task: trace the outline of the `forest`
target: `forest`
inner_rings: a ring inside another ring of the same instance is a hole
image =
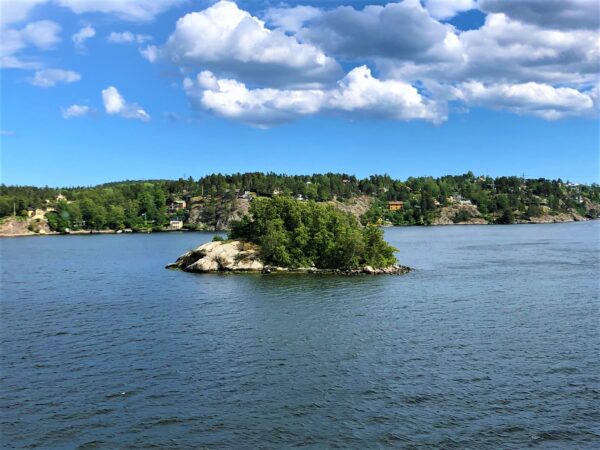
[[[512,223],[517,216],[532,217],[544,212],[555,213],[574,211],[583,216],[594,217],[589,205],[600,204],[600,185],[579,185],[558,180],[530,179],[513,176],[495,177],[477,176],[472,173],[439,177],[410,177],[405,180],[397,180],[388,175],[374,175],[362,180],[352,175],[331,173],[307,175],[291,175],[254,172],[227,175],[213,174],[197,179],[129,181],[109,183],[91,187],[72,187],[60,188],[0,185],[0,217],[12,216],[26,217],[35,209],[44,209],[51,229],[58,231],[84,229],[161,229],[169,224],[169,219],[181,219],[191,228],[198,224],[188,223],[189,205],[201,201],[206,205],[202,216],[209,216],[219,211],[229,213],[235,209],[235,200],[240,197],[253,198],[281,196],[318,202],[331,201],[346,202],[357,197],[366,196],[374,198],[371,208],[361,219],[364,224],[423,225],[430,224],[442,208],[450,204],[453,198],[460,198],[477,207],[481,215],[497,223]],[[167,209],[172,201],[184,199],[188,207],[175,211]],[[388,209],[387,201],[403,201],[402,209],[394,212]]]

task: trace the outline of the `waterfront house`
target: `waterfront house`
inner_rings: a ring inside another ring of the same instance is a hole
[[[183,222],[182,220],[172,219],[169,222],[169,228],[172,230],[179,230],[183,228]]]
[[[393,211],[395,211],[402,210],[404,202],[402,201],[388,201],[388,210]]]
[[[169,213],[175,213],[181,210],[185,210],[187,205],[185,200],[176,200],[172,202],[171,202],[168,208]]]

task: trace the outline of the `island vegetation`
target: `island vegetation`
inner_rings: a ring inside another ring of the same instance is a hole
[[[172,180],[126,181],[87,187],[58,188],[0,185],[0,221],[21,221],[26,231],[69,232],[103,230],[161,231],[168,229],[230,229],[233,223],[247,213],[254,201],[264,198],[284,198],[298,202],[327,203],[354,214],[364,225],[418,225],[464,223],[511,223],[580,220],[599,217],[600,213],[600,188],[597,184],[582,185],[561,180],[533,179],[513,176],[492,178],[468,173],[459,176],[427,177],[411,177],[402,181],[386,175],[376,175],[361,179],[349,174],[284,175],[272,173],[214,174],[195,180],[191,177]]]
[[[253,243],[259,245],[261,259],[268,264],[285,267],[315,267],[323,269],[370,266],[376,268],[391,266],[395,263],[394,248],[384,241],[382,230],[372,225],[361,227],[356,218],[329,205],[320,204],[313,201],[299,202],[287,197],[260,198],[252,203],[249,214],[232,224],[230,238]]]

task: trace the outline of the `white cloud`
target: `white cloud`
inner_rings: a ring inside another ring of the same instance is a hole
[[[461,83],[459,97],[470,105],[482,106],[493,109],[507,110],[519,114],[525,114],[538,116],[550,120],[558,119],[569,116],[591,115],[596,114],[593,94],[581,92],[575,89],[562,87],[556,88],[550,85],[531,82],[519,84],[498,84],[486,85],[477,81]]]
[[[580,29],[563,31],[565,30],[546,29],[516,21],[504,14],[489,14],[481,28],[462,32],[455,38],[454,47],[457,54],[462,56],[453,61],[417,60],[376,60],[377,67],[385,76],[417,82],[430,83],[453,86],[465,80],[477,80],[487,85],[500,83],[517,84],[532,82],[551,85],[557,87],[570,87],[581,91],[594,83],[598,75],[598,62],[600,58],[600,39],[595,31]]]
[[[425,0],[425,6],[432,17],[442,20],[449,19],[461,12],[471,10],[477,8],[476,0]]]
[[[445,44],[449,34],[454,34],[454,28],[440,23],[431,17],[418,0],[406,0],[400,3],[390,3],[384,6],[370,5],[359,11],[346,5],[324,12],[298,32],[299,38],[322,48],[330,55],[348,60],[359,59],[391,58],[398,60],[425,61],[456,59],[453,47],[448,48]]]
[[[596,0],[515,0],[511,1],[503,0],[479,0],[478,6],[484,11],[492,13],[503,13],[515,20],[553,29],[584,29],[597,30],[600,25],[600,3]]]
[[[124,98],[114,86],[110,86],[102,91],[102,97],[105,110],[109,115],[118,115],[125,118],[140,119],[138,120],[149,121],[150,117],[147,112],[138,105],[134,103],[127,103]]]
[[[178,20],[175,30],[163,47],[157,50],[158,55],[178,65],[206,68],[257,83],[284,85],[314,84],[331,81],[341,74],[341,69],[335,60],[327,56],[318,48],[312,45],[300,43],[295,37],[286,35],[282,30],[271,30],[265,27],[264,22],[237,7],[235,3],[228,1],[221,1],[204,10],[188,14]]]
[[[101,13],[114,15],[122,20],[141,22],[145,22],[153,20],[156,16],[173,7],[184,4],[187,0],[0,0],[0,25],[4,26],[9,24],[13,24],[24,21],[28,18],[30,12],[39,4],[50,3],[70,9],[74,14]]]
[[[73,104],[66,108],[61,108],[63,118],[67,119],[72,118],[82,117],[90,114],[94,111],[90,106],[84,105]]]
[[[13,136],[17,133],[13,132],[15,131],[2,129],[0,131],[0,136],[3,136],[8,137]]]
[[[148,41],[152,39],[152,37],[147,35],[137,34],[132,33],[128,31],[123,32],[111,32],[107,38],[107,41],[111,43],[122,44],[134,43],[141,44]]]
[[[144,22],[152,20],[156,16],[174,6],[183,4],[184,0],[83,0],[54,0],[54,2],[61,6],[67,7],[77,14],[90,13],[101,13],[112,14],[123,20]]]
[[[4,68],[35,68],[40,66],[39,62],[31,60],[25,60],[18,54],[29,47],[35,47],[41,50],[51,50],[60,40],[59,34],[61,30],[60,26],[54,22],[45,20],[30,23],[20,29],[2,27],[0,34],[0,65]]]
[[[381,80],[374,78],[366,65],[351,70],[335,87],[328,89],[278,89],[266,88],[250,89],[243,83],[230,79],[218,79],[210,71],[203,71],[193,80],[188,78],[184,79],[184,89],[195,105],[223,117],[259,127],[266,127],[322,112],[345,115],[382,118],[396,120],[412,120],[416,119],[437,122],[443,121],[446,117],[444,108],[421,95],[416,88],[397,80]]]
[[[153,45],[150,45],[143,49],[140,49],[140,54],[147,60],[152,63],[156,62],[158,60],[159,56],[159,48]]]
[[[300,30],[304,25],[307,22],[321,16],[323,14],[320,9],[310,6],[301,6],[270,8],[266,11],[265,18],[269,24],[287,31],[296,32]]]
[[[45,69],[36,71],[34,77],[29,80],[34,86],[46,88],[55,86],[58,83],[71,83],[79,81],[82,77],[79,73],[72,71],[60,69]]]
[[[72,40],[76,48],[81,49],[85,48],[85,41],[95,36],[96,32],[94,28],[88,25],[82,28],[76,33],[72,35]]]
[[[24,0],[18,1],[0,0],[0,25],[3,26],[24,21],[28,16],[30,12],[37,4],[43,3],[47,0]]]

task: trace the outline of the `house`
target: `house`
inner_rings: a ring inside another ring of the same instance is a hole
[[[168,211],[171,213],[175,213],[181,210],[185,210],[187,205],[185,200],[174,200],[168,207]]]
[[[59,201],[67,201],[67,197],[61,194],[58,194],[56,198],[57,203]]]
[[[183,222],[182,220],[172,219],[169,222],[169,228],[172,230],[179,230],[183,228]]]
[[[455,194],[449,197],[448,200],[451,203],[459,203],[463,201],[463,198],[461,194],[455,193]]]
[[[471,200],[463,200],[465,199],[459,201],[460,206],[461,205],[472,205],[472,204]]]
[[[404,202],[402,201],[388,201],[388,210],[393,211],[395,211],[402,210]]]

